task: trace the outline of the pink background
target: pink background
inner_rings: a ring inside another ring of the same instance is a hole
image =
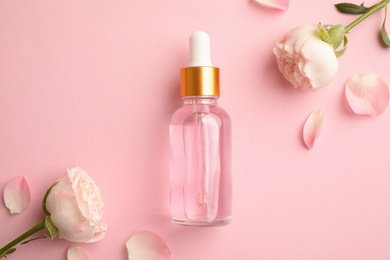
[[[390,51],[379,44],[378,35],[384,16],[382,12],[371,17],[350,32],[348,51],[341,59],[338,77],[326,88],[314,93],[295,90],[284,80],[278,70],[272,50],[274,43],[289,29],[302,24],[337,23],[348,24],[355,17],[339,14],[333,6],[335,1],[292,0],[288,12],[269,9],[248,0],[183,0],[179,1],[109,0],[1,0],[0,8],[0,191],[14,176],[23,175],[28,180],[33,198],[24,213],[10,216],[2,201],[0,206],[1,246],[36,223],[43,215],[40,205],[46,189],[74,165],[84,168],[101,188],[105,205],[105,218],[109,227],[105,240],[94,244],[81,244],[91,259],[127,259],[125,243],[135,231],[150,230],[164,238],[171,250],[173,259],[390,259],[390,108],[377,118],[354,115],[345,100],[344,87],[347,80],[357,73],[374,72],[390,85],[389,63]],[[222,94],[220,105],[230,112],[233,124],[234,220],[224,228],[187,228],[171,224],[169,217],[169,151],[168,126],[172,112],[180,106],[179,87],[179,69],[188,63],[188,35],[197,30],[207,31],[212,38],[212,62],[222,70]],[[66,259],[66,248],[73,243],[57,239],[53,241],[40,240],[21,247],[10,259]],[[307,150],[301,140],[302,127],[309,114],[319,107],[325,114],[323,130],[312,151]]]

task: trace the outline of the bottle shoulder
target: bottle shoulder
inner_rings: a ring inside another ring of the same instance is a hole
[[[230,123],[231,120],[229,115],[226,110],[221,107],[217,105],[184,105],[180,107],[173,113],[171,121],[173,124],[182,122],[186,118],[190,115],[195,114],[193,113],[211,114],[221,119],[221,121],[231,124]]]

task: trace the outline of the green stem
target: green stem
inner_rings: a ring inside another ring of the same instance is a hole
[[[21,242],[22,242],[27,238],[39,231],[43,229],[44,229],[45,218],[43,218],[40,222],[30,229],[0,249],[0,258],[4,256],[7,251],[15,246]]]
[[[390,0],[383,0],[377,4],[373,6],[365,13],[349,24],[345,27],[345,33],[349,32],[350,30],[369,16],[381,9],[387,6],[387,5],[390,1]]]

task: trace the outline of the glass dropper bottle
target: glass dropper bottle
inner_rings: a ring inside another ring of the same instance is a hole
[[[181,69],[181,93],[183,104],[173,115],[170,126],[170,151],[171,161],[170,165],[171,195],[171,219],[173,223],[188,226],[219,226],[228,224],[231,220],[232,188],[231,163],[231,120],[226,111],[219,107],[217,102],[220,94],[219,81],[219,68],[212,66],[210,55],[210,38],[206,33],[199,31],[190,36],[190,66]]]

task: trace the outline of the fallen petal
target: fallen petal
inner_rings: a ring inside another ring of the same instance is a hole
[[[126,243],[126,245],[128,252],[128,260],[161,260],[170,259],[171,253],[165,242],[161,237],[156,234],[152,232],[146,231],[136,232]]]
[[[388,87],[385,82],[374,73],[365,73],[356,75],[349,79],[346,85],[345,92],[347,100],[350,106],[354,113],[364,115],[370,115],[375,116],[379,115],[384,112],[388,104],[389,100],[389,91]]]
[[[77,246],[70,246],[67,251],[67,260],[89,260],[89,258],[88,256],[82,248]]]
[[[254,0],[258,3],[267,7],[279,9],[285,11],[288,9],[289,5],[289,0]]]
[[[27,206],[29,204],[30,200],[30,190],[28,184],[26,180],[23,176],[19,176],[9,182],[6,186],[3,193],[4,201],[6,206],[10,211],[11,214],[18,213],[22,212]]]
[[[310,149],[312,149],[314,145],[315,140],[317,139],[320,134],[323,121],[324,117],[324,113],[320,110],[317,110],[312,112],[306,121],[304,125],[303,132],[303,137],[305,145]]]

